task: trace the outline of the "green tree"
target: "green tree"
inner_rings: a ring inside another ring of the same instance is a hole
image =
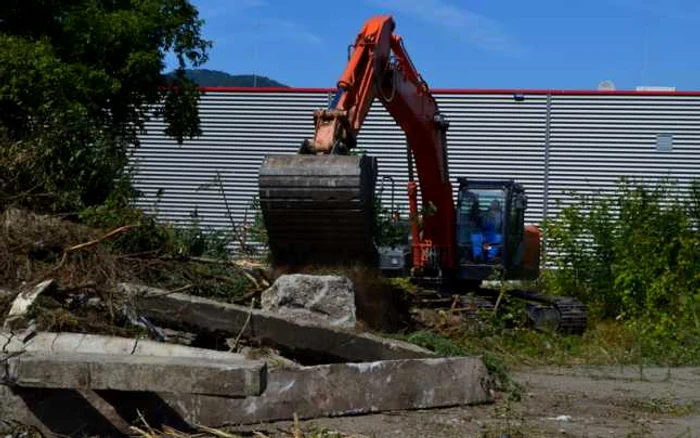
[[[101,203],[127,178],[128,152],[132,146],[138,146],[138,136],[150,116],[162,115],[166,123],[166,134],[181,142],[201,133],[197,109],[199,94],[195,84],[184,75],[187,68],[205,63],[211,43],[201,36],[202,21],[196,8],[187,0],[3,0],[0,4],[0,187],[0,207],[18,203],[51,211],[72,211]],[[162,73],[168,55],[175,56],[178,66],[174,74],[166,76]]]

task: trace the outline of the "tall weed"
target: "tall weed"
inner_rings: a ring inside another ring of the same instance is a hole
[[[616,192],[591,195],[572,194],[576,202],[563,208],[558,216],[543,225],[548,253],[547,260],[555,267],[544,275],[544,285],[550,292],[576,296],[586,302],[594,318],[621,320],[638,335],[639,348],[650,355],[667,354],[672,347],[678,360],[685,361],[700,351],[698,344],[700,337],[700,237],[698,229],[700,206],[700,181],[692,182],[689,199],[679,198],[676,184],[666,181],[653,186],[621,179]]]

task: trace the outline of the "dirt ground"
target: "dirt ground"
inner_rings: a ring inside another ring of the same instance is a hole
[[[514,373],[514,378],[523,385],[522,400],[516,403],[502,399],[493,404],[481,406],[424,411],[402,412],[352,417],[324,419],[302,422],[303,430],[334,431],[361,437],[493,437],[500,438],[565,436],[576,437],[700,437],[700,368],[646,368],[642,370],[631,367],[577,367],[573,368],[544,368],[524,369]],[[290,431],[291,423],[279,423],[258,429],[267,433],[283,430]],[[334,437],[329,432],[318,437]]]

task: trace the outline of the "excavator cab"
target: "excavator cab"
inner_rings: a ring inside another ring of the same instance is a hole
[[[523,186],[511,179],[501,180],[484,180],[459,178],[458,198],[456,212],[457,266],[457,276],[460,280],[477,281],[492,279],[496,267],[502,268],[507,279],[527,279],[532,276],[533,250],[538,252],[540,248],[527,248],[537,242],[528,234],[535,230],[524,227],[524,219],[527,200]]]

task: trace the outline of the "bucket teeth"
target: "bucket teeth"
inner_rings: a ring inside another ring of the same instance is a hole
[[[273,265],[283,266],[377,264],[377,253],[373,238],[373,207],[377,168],[376,159],[365,156],[325,155],[270,155],[262,162],[259,175],[259,197]]]

